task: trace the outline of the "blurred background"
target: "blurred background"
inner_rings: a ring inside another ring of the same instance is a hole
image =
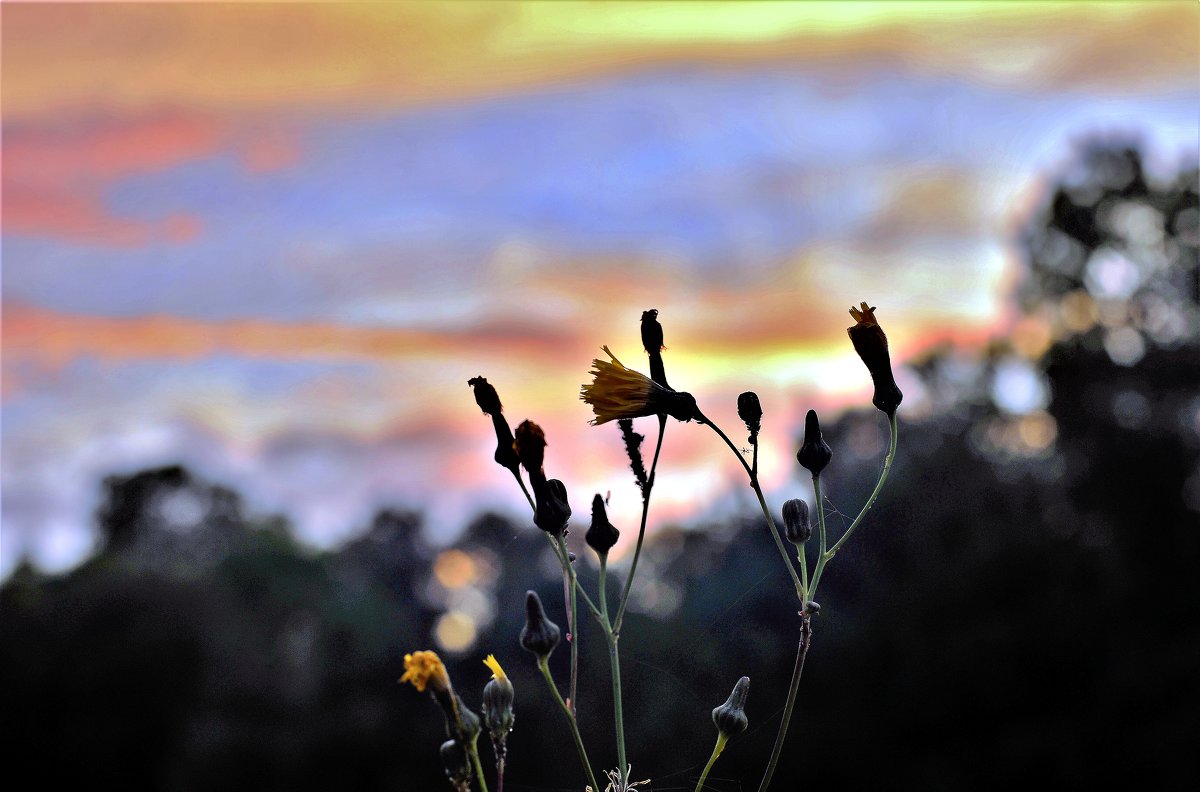
[[[466,382],[481,374],[499,389],[510,424],[530,417],[547,431],[547,472],[568,484],[583,578],[594,587],[595,557],[581,545],[592,493],[605,494],[623,538],[613,553],[618,574],[636,536],[641,502],[615,426],[591,427],[577,391],[604,343],[630,367],[648,370],[637,327],[643,309],[660,310],[669,379],[737,440],[736,394],[756,390],[765,410],[760,463],[770,504],[813,493],[794,457],[805,410],[819,409],[835,458],[822,480],[834,530],[855,516],[876,478],[888,438],[865,372],[844,334],[851,304],[877,305],[904,398],[897,463],[874,512],[826,575],[795,722],[776,787],[992,789],[1039,778],[1066,788],[1194,789],[1200,712],[1200,289],[1197,149],[1200,145],[1200,8],[1193,1],[1131,3],[819,3],[3,4],[3,304],[0,694],[6,770],[31,770],[48,785],[118,783],[142,789],[441,789],[442,718],[431,700],[397,684],[406,651],[438,649],[466,702],[475,708],[494,652],[518,688],[507,790],[581,789],[569,736],[518,640],[525,589],[536,588],[563,625],[557,566],[509,473],[493,463],[494,437]],[[771,747],[792,665],[797,626],[787,578],[735,460],[704,428],[669,426],[622,653],[633,773],[659,790],[692,789],[715,737],[708,715],[742,674],[751,676],[750,730],[730,745],[707,782],[712,790],[755,789]],[[607,664],[598,634],[583,623],[580,721],[597,767],[614,765]]]

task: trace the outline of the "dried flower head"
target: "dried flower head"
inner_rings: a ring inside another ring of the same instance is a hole
[[[482,410],[492,418],[497,441],[497,447],[493,457],[496,462],[518,475],[519,460],[514,447],[514,438],[507,421],[502,414],[502,406],[495,388],[487,382],[486,378],[479,376],[468,380],[468,384],[474,389],[475,400]]]
[[[475,400],[477,404],[485,414],[496,415],[502,413],[502,406],[498,394],[493,386],[482,376],[477,376],[468,380],[468,385],[473,388]]]
[[[797,461],[814,476],[819,475],[832,459],[832,451],[828,444],[824,441],[816,412],[810,409],[806,415],[803,445],[797,453]]]
[[[876,308],[868,306],[867,302],[862,302],[859,309],[850,308],[850,313],[857,325],[846,329],[856,351],[868,369],[875,387],[872,403],[890,417],[894,415],[904,396],[897,386],[892,373],[887,339],[874,314]]]
[[[516,429],[513,447],[522,465],[531,476],[538,476],[542,475],[544,460],[544,450],[547,444],[544,433],[540,426],[529,420],[524,420]]]
[[[581,399],[592,406],[595,416],[591,424],[598,425],[613,420],[664,414],[682,421],[689,421],[700,417],[694,397],[690,394],[669,389],[638,372],[626,368],[605,345],[604,349],[611,361],[593,359],[593,382],[581,386]]]
[[[406,670],[400,679],[400,683],[410,682],[420,692],[425,692],[427,685],[435,692],[447,692],[450,688],[450,681],[445,666],[435,651],[419,651],[411,654],[406,654],[404,660]]]

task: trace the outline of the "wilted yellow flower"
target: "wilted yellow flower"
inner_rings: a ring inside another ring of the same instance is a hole
[[[684,422],[700,417],[694,397],[689,394],[665,388],[643,374],[626,368],[605,345],[602,348],[611,360],[593,359],[593,382],[581,386],[581,399],[591,405],[596,416],[591,423],[597,425],[613,420],[666,414]]]
[[[505,680],[507,677],[505,673],[493,654],[489,654],[483,662],[491,670],[493,675],[493,679]]]
[[[892,372],[887,338],[874,315],[875,308],[862,301],[860,309],[850,308],[850,314],[856,322],[856,326],[846,329],[856,351],[868,369],[875,386],[873,405],[893,417],[904,396],[896,384]]]
[[[444,692],[450,690],[450,681],[445,666],[435,651],[419,651],[414,653],[405,655],[405,672],[399,681],[402,683],[410,681],[419,692],[424,692],[428,684],[436,692]]]

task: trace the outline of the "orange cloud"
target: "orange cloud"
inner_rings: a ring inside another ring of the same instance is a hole
[[[504,351],[506,355],[543,360],[552,359],[578,346],[578,342],[554,329],[503,321],[491,321],[458,330],[440,332],[399,328],[364,327],[326,323],[281,323],[258,320],[209,322],[164,315],[118,318],[66,314],[22,305],[7,304],[3,316],[3,342],[6,357],[35,360],[44,365],[61,366],[80,356],[93,356],[109,360],[152,358],[193,359],[220,353],[249,356],[317,360],[431,358],[467,352],[479,355]]]
[[[669,64],[705,61],[730,63],[787,62],[800,68],[841,63],[899,63],[921,72],[965,76],[1031,90],[1095,87],[1122,90],[1195,84],[1197,6],[1193,3],[993,3],[879,4],[858,12],[847,4],[658,4],[454,3],[228,4],[11,5],[5,9],[5,112],[15,118],[98,104],[123,110],[177,105],[254,111],[283,107],[391,107],[459,99]]]

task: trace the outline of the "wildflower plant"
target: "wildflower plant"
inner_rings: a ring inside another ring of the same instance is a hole
[[[779,729],[758,789],[767,792],[786,739],[813,630],[812,622],[821,609],[815,598],[828,565],[862,523],[883,488],[897,451],[897,409],[903,398],[892,373],[887,338],[871,307],[865,302],[849,311],[856,324],[846,330],[874,385],[873,405],[887,416],[890,443],[876,485],[857,516],[835,540],[827,529],[821,475],[833,459],[833,451],[824,439],[816,411],[808,411],[797,461],[813,477],[814,509],[798,498],[783,503],[784,532],[779,530],[758,479],[758,443],[764,412],[757,394],[745,391],[737,399],[737,412],[748,432],[750,462],[722,429],[701,411],[693,395],[668,386],[662,353],[666,348],[657,309],[642,312],[640,333],[652,376],[647,376],[622,364],[606,345],[602,347],[608,359],[592,360],[591,381],[581,387],[580,398],[594,410],[593,426],[616,421],[642,498],[641,519],[628,573],[616,599],[606,590],[608,554],[621,533],[608,519],[603,498],[594,495],[586,544],[596,553],[600,570],[594,599],[579,581],[565,540],[572,512],[565,483],[547,477],[544,466],[545,433],[528,419],[511,432],[495,389],[482,375],[469,381],[480,409],[492,418],[497,440],[494,460],[513,474],[530,504],[534,524],[544,532],[562,568],[567,639],[571,654],[566,700],[549,670],[548,658],[565,635],[549,617],[537,593],[526,594],[526,620],[518,644],[531,653],[572,735],[588,791],[601,791],[579,729],[575,708],[578,674],[578,610],[580,601],[600,628],[610,663],[617,768],[604,771],[606,792],[627,792],[649,782],[632,780],[625,739],[620,652],[621,632],[643,544],[657,467],[669,418],[710,428],[734,454],[757,498],[769,532],[792,581],[798,605],[797,650]],[[472,773],[481,790],[488,790],[475,744],[482,727],[487,727],[496,759],[498,787],[502,791],[507,735],[512,727],[513,688],[493,655],[484,662],[494,672],[483,693],[484,724],[455,695],[440,659],[433,652],[421,652],[406,656],[405,680],[421,691],[430,688],[446,716],[449,739],[441,748],[448,779],[456,790],[470,789]],[[695,787],[698,792],[730,739],[747,728],[745,709],[750,680],[742,676],[725,702],[711,711],[718,738]],[[634,431],[633,419],[657,417],[658,434],[648,470],[642,455],[643,435]],[[785,548],[785,539],[794,547],[794,556]]]

